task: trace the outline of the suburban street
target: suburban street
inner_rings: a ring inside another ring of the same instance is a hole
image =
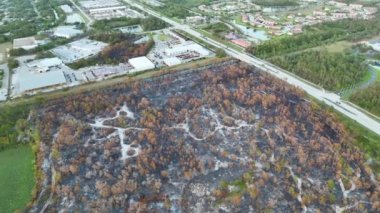
[[[227,54],[231,56],[261,69],[279,78],[284,80],[293,85],[303,89],[309,94],[318,100],[323,102],[352,119],[374,132],[380,135],[380,123],[366,114],[347,103],[341,101],[340,96],[313,85],[313,84],[292,75],[280,68],[266,61],[232,49],[221,43],[206,37],[185,24],[179,23],[161,15],[156,12],[146,8],[129,0],[124,0],[129,4],[146,12],[174,26],[174,28],[179,29],[201,40],[219,48],[224,49]]]

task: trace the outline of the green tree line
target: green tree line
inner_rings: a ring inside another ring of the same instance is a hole
[[[355,93],[349,98],[352,102],[369,111],[376,115],[380,116],[380,81],[376,83],[371,85],[365,89],[359,91]]]
[[[347,87],[354,84],[363,79],[367,72],[367,66],[364,62],[364,58],[348,53],[330,53],[324,49],[319,51],[307,51],[296,54],[291,54],[284,56],[274,57],[270,59],[271,62],[284,69],[294,73],[299,76],[323,87],[329,90],[336,91]]]

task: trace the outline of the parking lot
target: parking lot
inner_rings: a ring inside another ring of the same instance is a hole
[[[173,35],[168,33],[168,31],[164,31],[164,32],[157,34],[156,33],[153,37],[155,44],[151,51],[148,53],[147,58],[148,58],[154,63],[157,68],[167,66],[164,62],[164,58],[167,57],[164,53],[165,49],[169,48],[175,45],[181,44],[184,40],[178,37],[173,36]]]
[[[147,57],[154,63],[156,67],[160,67],[171,66],[170,64],[165,64],[169,61],[177,61],[180,63],[185,63],[205,57],[213,56],[213,53],[205,48],[191,41],[187,41],[179,36],[173,32],[168,30],[164,30],[164,31],[156,33],[153,37],[155,44],[151,51],[148,53]],[[172,65],[178,64],[177,62]]]

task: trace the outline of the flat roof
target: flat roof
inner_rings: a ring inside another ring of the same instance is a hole
[[[128,63],[133,66],[136,70],[144,70],[151,69],[155,68],[155,66],[152,61],[150,61],[146,56],[143,56],[134,58],[128,60]]]
[[[29,67],[33,67],[46,68],[46,69],[50,67],[57,66],[61,65],[63,61],[56,57],[53,58],[48,58],[37,60],[35,60],[27,64]]]
[[[73,11],[73,9],[68,5],[61,5],[60,8],[66,13],[72,13]]]
[[[13,45],[15,49],[18,48],[20,48],[26,46],[36,46],[37,44],[37,43],[34,37],[32,35],[31,37],[27,37],[15,39],[13,41]]]
[[[108,44],[101,42],[84,38],[79,40],[78,40],[62,46],[58,46],[50,51],[59,58],[65,63],[70,63],[78,60],[84,58],[94,55],[95,55],[108,45]]]
[[[210,53],[207,49],[200,45],[191,41],[188,41],[177,45],[175,45],[170,48],[167,48],[163,51],[168,55],[170,55],[183,53],[189,51],[193,51],[197,52],[203,56],[206,56],[210,54]]]
[[[75,13],[73,14],[67,15],[66,19],[66,23],[72,24],[75,23],[84,23],[84,20],[83,19],[79,14]]]
[[[20,80],[19,82],[20,86],[20,91],[23,92],[39,89],[50,87],[66,83],[66,79],[62,71],[51,71],[53,72],[39,73],[32,73],[24,74],[19,76]]]
[[[115,0],[89,0],[85,1],[79,1],[80,5],[86,9],[102,8],[116,6],[121,5],[121,3],[119,1]]]
[[[54,31],[54,35],[58,37],[73,37],[75,36],[83,33],[83,31],[81,30],[76,29],[76,26],[72,25],[67,25],[65,26],[58,26]]]
[[[170,57],[168,58],[164,58],[164,63],[168,66],[173,66],[178,65],[182,63],[182,61],[176,57]]]

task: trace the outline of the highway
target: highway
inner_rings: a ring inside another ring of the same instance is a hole
[[[380,135],[380,123],[366,114],[352,106],[340,100],[340,96],[336,94],[327,91],[311,83],[301,79],[266,61],[250,55],[234,50],[219,42],[207,37],[196,31],[186,24],[179,23],[143,6],[129,0],[125,0],[126,2],[135,7],[172,25],[174,28],[179,29],[201,40],[219,48],[224,49],[227,54],[231,56],[261,69],[271,74],[276,77],[284,80],[291,84],[304,90],[310,95],[332,107],[343,114],[352,119],[374,132]]]

